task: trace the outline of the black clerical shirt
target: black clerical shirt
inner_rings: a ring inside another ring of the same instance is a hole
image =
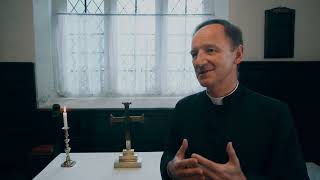
[[[167,173],[166,165],[172,159],[181,145],[183,138],[188,139],[188,148],[186,154],[186,158],[190,157],[192,153],[197,153],[217,163],[226,163],[228,160],[226,149],[227,142],[232,142],[235,150],[240,162],[242,170],[248,179],[276,179],[305,180],[309,179],[307,173],[305,163],[303,159],[290,112],[287,105],[277,100],[259,94],[239,85],[236,91],[223,99],[223,105],[214,105],[204,91],[187,97],[179,101],[176,106],[173,115],[172,124],[167,147],[161,159],[161,174],[163,179],[170,179]]]

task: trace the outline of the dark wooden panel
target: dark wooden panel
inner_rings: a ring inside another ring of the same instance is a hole
[[[2,128],[0,132],[0,141],[2,145],[0,149],[0,160],[1,158],[0,167],[3,172],[1,175],[12,177],[10,174],[26,174],[28,171],[28,153],[30,152],[32,145],[31,132],[32,134],[32,123],[34,112],[36,108],[36,95],[35,84],[34,63],[6,62],[0,62],[0,80],[1,84],[0,91],[0,97],[1,101],[0,106],[0,122]]]
[[[0,93],[0,100],[1,98],[0,109],[1,111],[14,112],[17,110],[22,111],[31,111],[36,109],[36,97],[35,78],[34,63],[25,62],[0,62],[0,80],[1,84]]]
[[[243,62],[240,66],[240,82],[249,88],[268,96],[273,97],[288,103],[294,118],[300,141],[301,142],[305,158],[308,161],[316,161],[320,163],[320,144],[313,142],[318,142],[320,138],[319,128],[320,128],[319,104],[320,100],[320,76],[317,74],[320,68],[320,64],[319,60],[314,62]]]

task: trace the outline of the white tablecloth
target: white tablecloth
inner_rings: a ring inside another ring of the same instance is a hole
[[[53,161],[34,178],[34,180],[124,180],[128,179],[133,180],[145,180],[143,179],[161,180],[160,169],[160,159],[163,152],[137,152],[142,161],[142,168],[122,169],[114,169],[113,166],[114,161],[118,157],[120,153],[71,153],[70,156],[72,160],[76,161],[75,166],[70,168],[64,168],[59,165],[64,162],[65,158],[65,153],[62,153],[56,157]]]
[[[319,166],[316,164],[312,162],[307,162],[306,165],[308,172],[308,173],[310,180],[320,180],[320,166]]]

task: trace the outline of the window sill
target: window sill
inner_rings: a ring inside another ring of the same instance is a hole
[[[53,104],[60,104],[60,106],[66,106],[67,108],[84,109],[97,109],[112,108],[116,108],[114,109],[121,108],[122,110],[123,106],[122,102],[131,102],[130,108],[174,108],[179,99],[183,98],[181,97],[122,97],[108,97],[102,98],[96,97],[94,98],[56,98],[48,100],[46,103],[40,103],[38,107],[40,109],[51,109]]]

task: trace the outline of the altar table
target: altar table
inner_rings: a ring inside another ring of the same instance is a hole
[[[60,166],[65,160],[65,153],[61,153],[42,170],[33,180],[127,180],[151,180],[161,180],[160,169],[160,161],[162,152],[137,152],[137,155],[141,158],[142,162],[142,168],[132,168],[114,169],[113,164],[115,160],[119,155],[121,153],[70,153],[71,160],[77,161],[76,162],[75,166],[68,168],[64,168]]]

